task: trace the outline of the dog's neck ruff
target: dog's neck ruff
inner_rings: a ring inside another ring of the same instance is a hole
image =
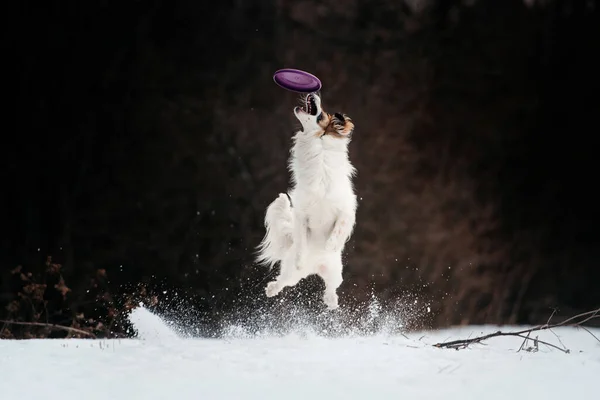
[[[349,184],[355,171],[348,157],[348,144],[349,140],[329,137],[322,137],[319,129],[312,132],[298,132],[294,137],[294,144],[292,148],[289,168],[292,174],[292,181],[296,185],[324,195],[327,191],[339,185]]]

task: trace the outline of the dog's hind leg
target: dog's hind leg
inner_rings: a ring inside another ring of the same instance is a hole
[[[298,270],[295,265],[295,253],[290,251],[280,263],[280,273],[276,279],[268,283],[266,289],[266,296],[271,297],[278,295],[286,286],[294,286],[307,275],[303,272],[305,271]]]
[[[322,278],[325,284],[325,289],[323,297],[324,302],[329,309],[334,309],[338,308],[338,299],[337,290],[343,281],[342,273],[343,267],[341,259],[341,254],[330,255],[326,261],[319,265],[317,271],[318,275]]]

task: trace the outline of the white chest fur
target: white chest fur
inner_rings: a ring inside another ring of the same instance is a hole
[[[320,137],[315,133],[298,132],[294,138],[294,146],[292,147],[289,168],[292,175],[293,188],[290,194],[296,216],[305,220],[310,238],[314,240],[321,240],[330,234],[336,220],[340,214],[355,214],[356,202],[352,181],[355,171],[349,160],[348,153],[348,141],[330,137]]]

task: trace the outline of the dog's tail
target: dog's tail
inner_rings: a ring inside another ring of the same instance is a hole
[[[258,250],[257,262],[261,264],[268,265],[270,269],[278,262],[282,260],[285,254],[292,244],[293,215],[290,202],[286,194],[280,194],[267,208],[264,221],[266,233],[261,243],[257,248]]]

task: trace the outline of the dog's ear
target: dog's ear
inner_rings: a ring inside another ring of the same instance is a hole
[[[351,119],[347,116],[343,114],[339,113],[334,113],[334,119],[333,124],[335,129],[339,135],[346,137],[351,135],[354,129],[354,125]]]
[[[325,134],[340,138],[345,138],[350,137],[354,129],[354,124],[350,118],[347,115],[339,113],[335,113],[330,115],[330,119],[329,123],[325,129]]]
[[[343,123],[345,122],[345,118],[344,115],[343,115],[339,113],[334,113],[334,117],[338,119],[339,121]]]
[[[340,135],[348,137],[351,136],[354,130],[354,125],[352,121],[348,119],[345,119],[345,121],[344,126],[342,130],[338,130],[338,132]]]

